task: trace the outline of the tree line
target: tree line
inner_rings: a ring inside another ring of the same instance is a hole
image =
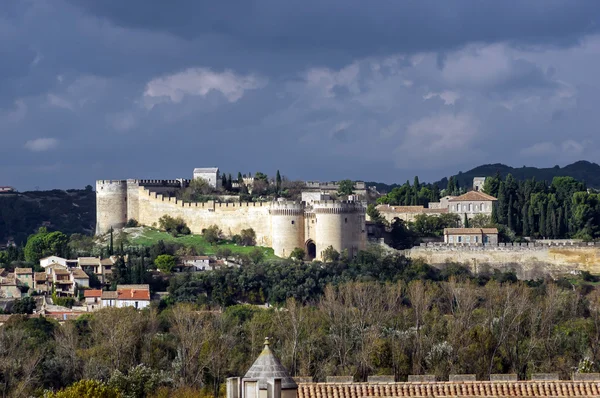
[[[87,387],[113,391],[116,396],[135,397],[184,396],[184,391],[197,396],[223,396],[226,377],[243,375],[260,353],[265,335],[271,337],[273,349],[293,376],[310,376],[319,381],[330,375],[352,375],[358,381],[365,381],[368,375],[388,374],[403,382],[409,374],[432,374],[445,381],[450,373],[470,373],[484,379],[492,373],[515,373],[525,379],[535,372],[557,372],[566,379],[574,372],[600,371],[600,293],[582,278],[575,280],[545,280],[521,282],[506,274],[482,277],[455,266],[446,276],[406,270],[388,279],[364,272],[353,277],[339,271],[318,291],[303,297],[293,286],[280,285],[263,293],[278,297],[277,304],[269,308],[243,304],[224,306],[205,303],[202,293],[184,293],[195,288],[187,282],[177,284],[177,291],[171,291],[172,301],[141,311],[111,308],[84,315],[59,326],[55,321],[43,318],[12,317],[0,329],[0,388],[4,396],[40,395],[43,390],[59,390],[75,383],[73,390]],[[247,282],[247,291],[257,291],[260,278],[257,274]],[[269,281],[282,276],[269,269]],[[301,292],[311,285],[307,278]],[[219,289],[228,288],[225,282]]]

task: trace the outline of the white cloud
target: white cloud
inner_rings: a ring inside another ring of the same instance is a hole
[[[50,150],[54,149],[58,147],[58,140],[54,138],[37,138],[39,139],[29,140],[25,143],[24,147],[29,150],[35,152],[41,152]]]
[[[443,100],[446,105],[452,105],[454,104],[456,100],[460,98],[460,96],[457,92],[449,90],[445,90],[441,92],[430,92],[423,96],[423,99],[427,100],[434,97],[438,97]]]
[[[554,142],[540,142],[532,145],[521,150],[520,154],[525,156],[540,157],[551,155],[562,155],[577,156],[583,153],[587,142],[580,143],[573,140],[566,140],[559,144],[555,144]]]
[[[74,110],[74,105],[69,101],[64,98],[58,96],[54,94],[48,94],[47,96],[47,100],[50,105],[60,108],[66,109],[72,111]]]
[[[137,126],[137,122],[134,116],[131,112],[123,112],[107,116],[107,124],[115,130],[121,132],[129,131],[130,130]]]
[[[442,165],[451,165],[457,161],[463,160],[467,156],[472,159],[479,156],[480,152],[472,149],[473,142],[478,136],[478,123],[471,115],[463,113],[459,114],[442,113],[437,115],[420,119],[408,125],[404,139],[401,145],[395,149],[397,167],[413,167],[417,166],[425,168],[436,167]]]
[[[584,145],[581,143],[577,142],[573,140],[567,140],[563,142],[562,141],[561,147],[562,151],[567,154],[572,155],[580,155],[584,150]]]
[[[9,122],[15,123],[19,122],[24,119],[27,113],[28,109],[27,105],[26,104],[22,99],[19,99],[15,101],[15,109],[11,110],[7,113],[7,118]]]
[[[353,63],[337,71],[332,70],[328,68],[312,68],[307,71],[304,77],[308,85],[313,87],[317,87],[321,89],[324,96],[329,97],[334,97],[333,89],[336,87],[346,87],[351,93],[356,93],[360,92],[358,81],[360,69],[358,63]]]
[[[266,79],[253,75],[239,75],[230,70],[226,70],[221,73],[213,71],[207,68],[190,68],[184,71],[170,75],[153,79],[147,83],[144,95],[146,107],[151,108],[157,103],[164,102],[165,100],[177,103],[181,102],[185,96],[205,96],[212,91],[217,91],[223,94],[228,101],[232,103],[237,101],[244,96],[245,91],[264,87],[267,84]]]
[[[520,151],[521,155],[530,156],[544,156],[557,153],[557,147],[554,143],[550,142],[539,142],[525,148]]]

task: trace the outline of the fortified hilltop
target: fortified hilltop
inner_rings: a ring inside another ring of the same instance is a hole
[[[105,234],[112,228],[116,229],[123,228],[129,219],[133,219],[142,225],[150,226],[157,225],[160,218],[165,215],[182,218],[193,234],[200,234],[209,226],[216,225],[227,235],[231,236],[240,233],[242,229],[252,228],[255,232],[258,246],[273,247],[275,255],[287,258],[295,248],[304,248],[309,259],[321,260],[323,251],[331,245],[338,253],[346,250],[349,256],[354,256],[366,246],[365,205],[357,196],[351,196],[346,200],[330,200],[328,195],[313,192],[297,202],[278,199],[270,202],[249,202],[225,203],[214,201],[188,203],[171,196],[176,190],[188,186],[191,181],[186,179],[164,180],[147,180],[129,179],[127,180],[97,180],[96,185],[96,195],[97,217],[96,234]],[[196,169],[195,176],[199,170],[218,173],[218,169]]]

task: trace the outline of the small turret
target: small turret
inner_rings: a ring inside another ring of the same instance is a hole
[[[227,398],[296,398],[297,394],[298,386],[286,369],[271,350],[268,336],[265,340],[264,347],[261,353],[242,379],[236,378],[229,378],[227,384]]]

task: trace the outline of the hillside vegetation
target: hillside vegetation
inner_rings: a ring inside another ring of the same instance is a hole
[[[207,255],[216,254],[219,249],[230,249],[232,254],[249,254],[257,246],[242,246],[223,240],[217,244],[211,246],[202,235],[186,235],[174,236],[168,233],[153,228],[145,227],[137,227],[135,228],[129,228],[125,229],[125,234],[126,246],[138,246],[149,247],[156,244],[160,241],[179,244],[185,247],[193,247],[197,253],[202,253]],[[275,258],[272,248],[260,247],[267,258]]]
[[[5,243],[8,238],[13,238],[17,244],[24,243],[29,235],[37,231],[40,226],[47,226],[49,230],[59,230],[67,234],[77,233],[90,234],[94,232],[96,220],[95,203],[95,192],[90,188],[83,190],[66,190],[32,191],[13,194],[0,194],[0,243]]]

